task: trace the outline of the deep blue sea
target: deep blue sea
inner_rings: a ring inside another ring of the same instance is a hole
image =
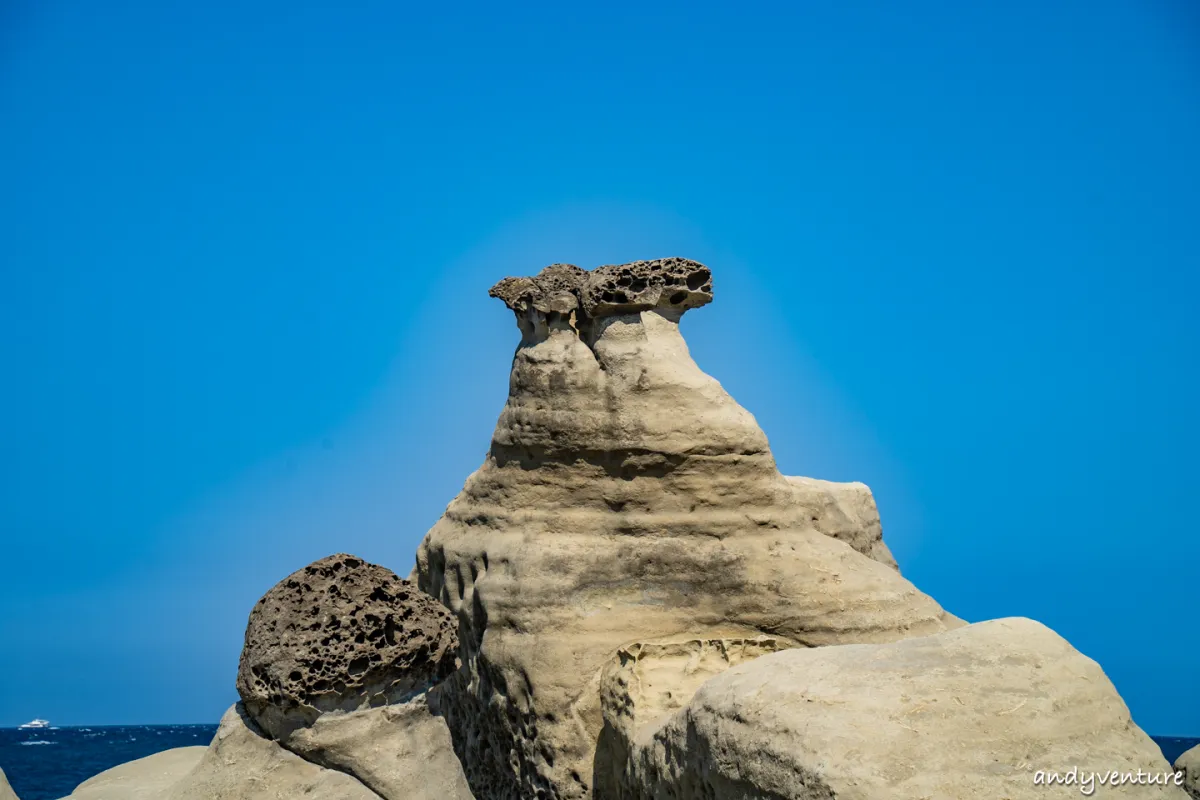
[[[0,765],[20,800],[55,800],[66,797],[83,781],[116,765],[172,748],[209,744],[216,731],[216,725],[176,725],[172,726],[109,726],[69,727],[33,730],[0,728]]]
[[[58,800],[67,796],[81,782],[116,765],[172,748],[208,744],[217,730],[215,725],[178,725],[115,727],[111,726],[71,727],[38,730],[0,729],[0,764],[20,800]],[[1200,738],[1153,737],[1170,763],[1183,752],[1200,743]]]

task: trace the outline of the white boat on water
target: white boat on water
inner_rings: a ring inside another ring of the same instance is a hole
[[[50,723],[48,721],[41,719],[36,719],[18,726],[19,729],[46,729],[50,727]]]

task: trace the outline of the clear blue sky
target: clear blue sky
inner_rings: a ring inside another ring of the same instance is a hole
[[[214,722],[230,702],[245,618],[254,601],[284,574],[333,551],[350,551],[408,574],[417,542],[484,456],[518,335],[509,312],[485,295],[493,280],[563,260],[585,265],[677,254],[711,264],[718,301],[684,321],[695,359],[760,419],[785,473],[868,482],[875,489],[888,538],[909,578],[967,620],[1026,614],[1048,623],[1104,667],[1150,733],[1200,735],[1200,642],[1194,634],[1200,548],[1196,522],[1198,293],[1200,281],[1200,8],[1190,0],[919,2],[394,4],[91,2],[8,0],[0,13],[0,515],[0,726],[42,715],[58,723]]]

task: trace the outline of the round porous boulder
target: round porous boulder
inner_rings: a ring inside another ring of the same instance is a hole
[[[262,597],[250,614],[237,679],[237,690],[249,714],[273,739],[284,740],[296,729],[309,726],[324,712],[350,711],[402,702],[432,687],[456,668],[457,626],[450,612],[428,595],[387,569],[344,553],[324,558],[286,577]]]

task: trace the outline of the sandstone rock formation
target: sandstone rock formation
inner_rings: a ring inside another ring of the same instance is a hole
[[[825,534],[845,542],[858,551],[897,570],[896,560],[883,540],[880,516],[871,491],[865,484],[857,482],[839,483],[804,477],[787,476],[786,480],[794,487],[797,504],[809,510],[815,528]]]
[[[617,796],[627,800],[669,798],[829,800],[921,800],[925,798],[1008,798],[1018,800],[1079,796],[1087,784],[1053,785],[1038,781],[1038,772],[1065,774],[1073,768],[1082,781],[1093,773],[1142,772],[1156,776],[1154,785],[1132,782],[1100,789],[1097,796],[1129,798],[1185,798],[1184,792],[1168,780],[1171,770],[1155,743],[1132,723],[1127,708],[1100,668],[1043,625],[1026,619],[1003,619],[894,643],[789,650],[736,666],[704,683],[688,705],[658,729],[640,736]]]
[[[790,647],[784,642],[769,636],[691,639],[676,637],[648,642],[639,642],[620,648],[602,671],[600,693],[604,724],[597,745],[594,797],[620,798],[628,781],[627,772],[631,756],[676,712],[683,708],[705,681],[731,667]]]
[[[323,800],[379,800],[379,796],[353,777],[309,762],[266,738],[238,703],[226,713],[211,744],[195,768],[178,782],[162,800],[290,800],[307,797]]]
[[[1182,754],[1174,763],[1174,769],[1184,774],[1183,785],[1191,797],[1196,800],[1200,800],[1200,744]]]
[[[878,510],[866,485],[782,476],[756,421],[693,363],[678,327],[684,313],[713,300],[711,271],[684,258],[584,269],[556,263],[532,278],[506,278],[490,290],[516,314],[522,337],[513,360],[510,390],[486,459],[422,541],[410,581],[344,553],[320,560],[273,587],[251,612],[236,685],[243,701],[230,709],[204,755],[186,775],[183,751],[128,765],[122,796],[148,800],[471,800],[651,800],[833,800],[952,800],[1081,796],[1093,771],[1154,774],[1158,782],[1103,787],[1107,796],[1182,798],[1157,747],[1139,730],[1100,668],[1038,622],[1010,619],[967,626],[905,580],[883,539]],[[1197,750],[1179,759],[1195,790]],[[1074,772],[1075,784],[1055,785],[1045,778]],[[102,775],[80,787],[105,788]]]
[[[18,800],[17,796],[11,787],[2,769],[0,769],[0,800]]]
[[[598,692],[604,666],[621,646],[675,636],[698,639],[771,637],[782,646],[883,642],[948,630],[961,624],[897,573],[862,492],[786,479],[776,468],[767,440],[752,416],[694,364],[678,328],[683,313],[712,299],[712,275],[706,267],[681,258],[598,268],[591,272],[556,264],[534,278],[505,279],[492,290],[516,315],[522,338],[514,357],[508,400],[496,427],[488,457],[427,535],[417,555],[419,585],[457,613],[464,669],[446,684],[444,711],[477,796],[489,798],[585,798],[593,794],[596,743],[603,725]]]
[[[120,765],[97,775],[79,785],[66,800],[170,800],[169,789],[200,762],[206,751],[204,746],[178,748],[161,752]]]

